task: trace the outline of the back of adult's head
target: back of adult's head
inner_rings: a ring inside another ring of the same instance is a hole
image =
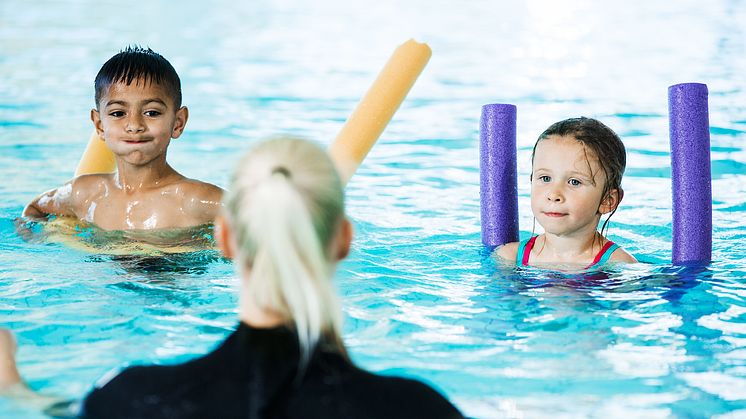
[[[334,166],[324,149],[308,140],[284,137],[267,140],[253,147],[240,161],[224,199],[227,216],[236,249],[234,259],[245,280],[243,297],[252,299],[256,306],[280,316],[297,331],[303,357],[306,361],[321,338],[343,350],[341,339],[341,312],[336,294],[331,283],[337,256],[332,246],[341,226],[345,222],[343,188]]]

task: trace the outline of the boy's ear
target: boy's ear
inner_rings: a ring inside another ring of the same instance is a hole
[[[623,197],[623,191],[620,189],[613,189],[608,191],[606,196],[602,200],[599,207],[599,214],[606,214],[611,212],[615,210],[621,201]]]
[[[235,253],[233,240],[228,223],[224,216],[219,216],[215,218],[214,227],[214,235],[216,243],[222,254],[229,259],[233,259]]]
[[[103,129],[99,111],[97,109],[93,108],[94,109],[91,109],[90,117],[98,136],[102,139],[103,139]]]
[[[182,106],[176,113],[176,118],[172,132],[171,137],[174,139],[178,138],[183,132],[185,128],[186,123],[188,119],[188,109],[186,106]]]

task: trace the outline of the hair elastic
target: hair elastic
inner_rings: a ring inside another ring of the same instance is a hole
[[[291,176],[291,175],[290,171],[286,168],[282,166],[277,166],[272,169],[271,173],[272,175],[277,174],[281,174],[290,180]]]

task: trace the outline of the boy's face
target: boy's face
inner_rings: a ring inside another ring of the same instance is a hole
[[[158,160],[164,162],[167,148],[172,138],[178,138],[183,131],[188,115],[186,107],[175,109],[173,101],[166,89],[157,84],[137,79],[129,85],[122,83],[115,83],[110,86],[106,94],[101,98],[98,110],[92,109],[91,116],[99,136],[103,138],[108,146],[117,157],[132,165],[139,166],[146,165]]]

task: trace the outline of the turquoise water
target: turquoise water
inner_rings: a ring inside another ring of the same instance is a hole
[[[336,275],[346,317],[345,338],[356,361],[369,370],[420,377],[438,388],[473,417],[738,417],[746,415],[746,134],[746,5],[743,1],[677,2],[676,7],[637,0],[621,4],[479,1],[458,3],[443,1],[280,1],[191,3],[155,2],[133,6],[107,1],[30,2],[0,2],[0,325],[15,330],[21,347],[18,356],[21,371],[35,389],[69,398],[81,397],[100,376],[123,363],[181,361],[211,349],[236,323],[236,280],[231,266],[210,251],[170,257],[117,257],[86,253],[53,243],[26,242],[17,234],[13,221],[32,197],[69,179],[91,131],[88,113],[93,104],[92,80],[103,61],[131,42],[149,45],[169,58],[181,75],[190,118],[185,135],[173,143],[168,158],[183,174],[225,186],[234,162],[248,145],[265,135],[286,131],[329,143],[395,47],[410,37],[429,43],[434,51],[430,64],[347,189],[348,209],[357,231],[353,250]],[[530,150],[537,135],[552,122],[576,115],[597,117],[619,132],[629,149],[624,203],[612,220],[611,237],[646,263],[582,277],[505,268],[483,255],[479,230],[478,120],[481,105],[497,101],[518,105],[519,208],[522,235],[531,231],[528,176]],[[700,270],[670,267],[671,208],[666,87],[680,82],[701,82],[709,84],[713,171],[713,264]],[[40,416],[0,399],[0,418]]]

